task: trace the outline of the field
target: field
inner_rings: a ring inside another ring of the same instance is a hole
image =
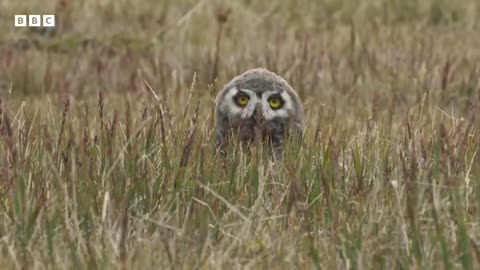
[[[0,269],[480,269],[480,49],[480,3],[476,0],[299,0],[263,1],[180,0],[24,1],[0,0]],[[234,76],[255,67],[265,67],[284,77],[299,93],[306,112],[306,130],[302,146],[287,145],[282,163],[271,163],[260,146],[232,152],[224,161],[214,147],[213,110],[215,94]],[[14,14],[56,14],[56,29],[14,28]]]

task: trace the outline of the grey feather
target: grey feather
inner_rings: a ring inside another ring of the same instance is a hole
[[[249,70],[242,74],[237,76],[227,83],[218,94],[215,101],[215,127],[217,143],[220,146],[225,146],[234,134],[242,142],[251,142],[258,138],[271,141],[276,148],[280,148],[286,137],[291,135],[302,136],[304,129],[304,113],[302,104],[298,95],[285,79],[270,71],[260,68]],[[251,96],[249,102],[255,103],[240,109],[232,100],[235,93],[244,91],[257,96]],[[276,95],[281,96],[285,103],[280,109],[274,109],[269,107],[267,99],[269,95]],[[253,110],[255,109],[256,114],[260,114],[260,117],[255,117]],[[258,108],[261,108],[262,112],[257,112]],[[257,120],[261,117],[261,121]]]

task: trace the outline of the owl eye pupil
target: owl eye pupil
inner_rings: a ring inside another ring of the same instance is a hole
[[[268,101],[271,108],[275,110],[276,109],[277,109],[281,108],[283,104],[283,100],[279,97],[275,96],[276,97],[270,97]]]
[[[241,94],[237,95],[234,99],[235,103],[239,106],[243,107],[247,105],[249,101],[249,97],[247,95],[243,94]]]

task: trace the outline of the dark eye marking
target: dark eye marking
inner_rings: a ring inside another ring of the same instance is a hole
[[[273,94],[268,98],[268,102],[272,110],[277,110],[281,108],[282,108],[285,102],[281,96],[280,94]]]
[[[245,107],[248,103],[250,99],[250,96],[246,93],[242,91],[240,91],[235,95],[233,96],[233,100],[236,105],[241,107]]]

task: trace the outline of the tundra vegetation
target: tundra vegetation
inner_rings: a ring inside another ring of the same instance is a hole
[[[480,3],[476,0],[286,0],[278,1],[164,0],[0,1],[0,269],[315,269],[478,269],[480,265],[480,129]],[[214,95],[232,77],[254,67],[265,67],[284,77],[298,92],[304,104],[307,126],[302,144],[287,144],[282,163],[272,164],[259,144],[249,149],[234,148],[225,160],[215,150],[213,128]],[[13,27],[14,14],[56,14],[55,29]]]

